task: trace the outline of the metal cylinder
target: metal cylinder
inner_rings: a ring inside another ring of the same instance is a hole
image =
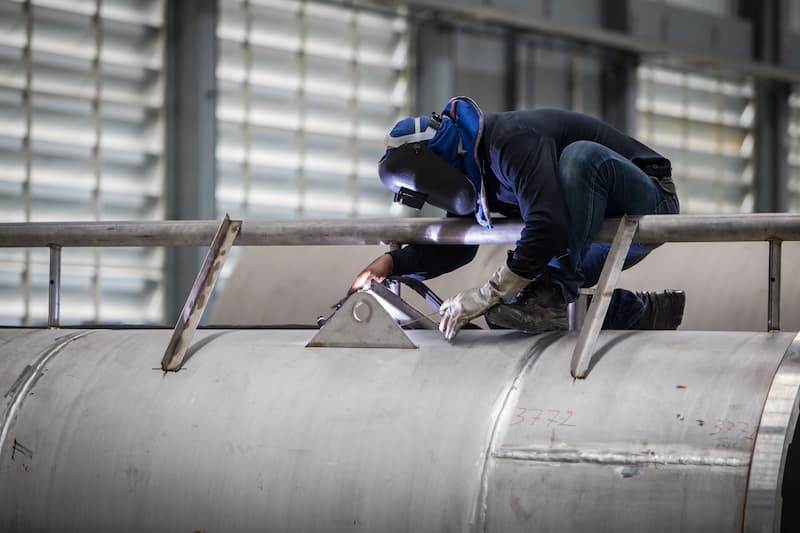
[[[0,440],[0,531],[136,531],[321,532],[359,530],[388,532],[495,531],[634,531],[663,532],[796,531],[798,501],[780,501],[796,497],[798,452],[788,447],[794,435],[800,386],[800,342],[790,333],[688,332],[601,332],[588,380],[572,380],[569,369],[575,334],[525,334],[466,330],[451,344],[434,331],[407,331],[419,349],[305,348],[313,330],[204,330],[197,333],[183,371],[164,375],[158,364],[171,332],[163,330],[0,330],[0,385],[5,403]]]

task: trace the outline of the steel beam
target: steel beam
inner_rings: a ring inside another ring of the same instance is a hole
[[[580,333],[573,352],[571,362],[571,375],[575,378],[582,379],[586,378],[597,340],[608,310],[612,295],[617,285],[622,268],[637,228],[637,220],[632,218],[623,217],[620,222],[607,258],[605,262],[586,317],[586,322],[581,325]]]
[[[521,30],[526,30],[553,37],[566,39],[580,43],[628,52],[638,55],[662,57],[668,55],[689,63],[700,65],[705,69],[715,67],[763,79],[770,79],[800,84],[800,71],[778,65],[751,60],[730,57],[713,50],[704,50],[649,40],[618,31],[564,22],[489,5],[444,0],[360,0],[354,3],[365,5],[404,5],[418,13],[422,10],[447,14],[449,19],[461,17],[489,24],[497,24]],[[347,4],[352,5],[353,0],[348,0]],[[338,0],[339,4],[345,0]]]
[[[187,220],[216,218],[215,192],[216,188],[216,87],[217,41],[215,34],[218,16],[218,2],[214,0],[171,0],[166,5],[167,67],[167,128],[165,198],[167,218]],[[191,282],[202,263],[206,247],[213,237],[217,222],[206,237],[196,244],[199,248],[167,250],[165,261],[165,316],[175,316],[179,311],[186,295],[191,290]]]
[[[218,278],[221,272],[230,249],[241,227],[241,221],[233,221],[226,215],[219,226],[180,314],[178,318],[169,343],[161,362],[162,371],[176,371],[180,370],[198,324],[206,308]]]

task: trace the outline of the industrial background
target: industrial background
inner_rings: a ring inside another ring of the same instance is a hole
[[[0,0],[0,458],[0,533],[59,532],[389,532],[797,533],[800,529],[800,85],[800,0]],[[398,118],[439,111],[453,95],[472,96],[486,112],[556,106],[594,115],[649,144],[671,159],[683,213],[607,220],[597,237],[613,244],[596,287],[568,308],[569,329],[533,335],[514,330],[466,329],[447,341],[437,327],[438,299],[378,284],[342,299],[358,270],[393,244],[481,244],[472,263],[429,284],[442,298],[484,283],[520,235],[519,220],[495,218],[492,231],[427,207],[418,212],[395,204],[376,176],[386,133]],[[614,288],[685,291],[686,305],[678,331],[601,329]],[[640,265],[620,273],[633,241],[660,246]]]
[[[395,206],[375,175],[384,135],[398,117],[438,110],[454,94],[473,96],[486,112],[551,105],[593,114],[634,135],[672,159],[684,213],[739,213],[800,210],[800,0],[415,0],[391,2],[275,0],[0,0],[0,222],[99,220],[214,219],[229,213],[234,219],[269,219],[414,216],[415,212]],[[66,248],[63,255],[62,323],[172,323],[192,284],[205,249]],[[48,249],[4,248],[0,250],[0,325],[39,325],[47,323]]]

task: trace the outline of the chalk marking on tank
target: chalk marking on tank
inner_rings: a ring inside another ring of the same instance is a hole
[[[487,436],[487,446],[479,459],[482,463],[479,490],[470,522],[474,529],[478,531],[486,531],[486,520],[488,509],[489,467],[501,435],[499,430],[500,426],[507,427],[509,419],[513,416],[513,410],[508,409],[508,405],[516,405],[522,383],[534,364],[545,350],[562,336],[562,332],[542,335],[522,358],[515,372],[514,378],[511,383],[500,395],[492,411],[493,422]]]
[[[56,344],[49,347],[39,356],[33,365],[27,365],[21,375],[27,374],[24,380],[18,379],[12,389],[14,394],[9,403],[3,416],[2,425],[0,431],[0,456],[1,456],[14,419],[29,391],[42,375],[42,372],[46,364],[65,347],[73,341],[92,333],[94,331],[79,331],[60,338],[62,340]]]

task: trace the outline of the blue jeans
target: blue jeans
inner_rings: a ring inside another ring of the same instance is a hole
[[[605,146],[589,141],[578,141],[567,146],[562,152],[559,162],[559,180],[570,221],[567,236],[567,255],[551,260],[545,276],[560,287],[566,302],[577,300],[580,287],[589,287],[596,284],[610,249],[610,243],[592,243],[605,218],[626,215],[675,214],[679,213],[679,203],[676,195],[664,191],[653,178],[646,174],[629,160]],[[644,312],[643,302],[633,292],[618,288],[613,294],[604,326],[613,329],[627,329],[637,322]],[[636,264],[659,244],[633,243],[625,260],[623,270]]]

